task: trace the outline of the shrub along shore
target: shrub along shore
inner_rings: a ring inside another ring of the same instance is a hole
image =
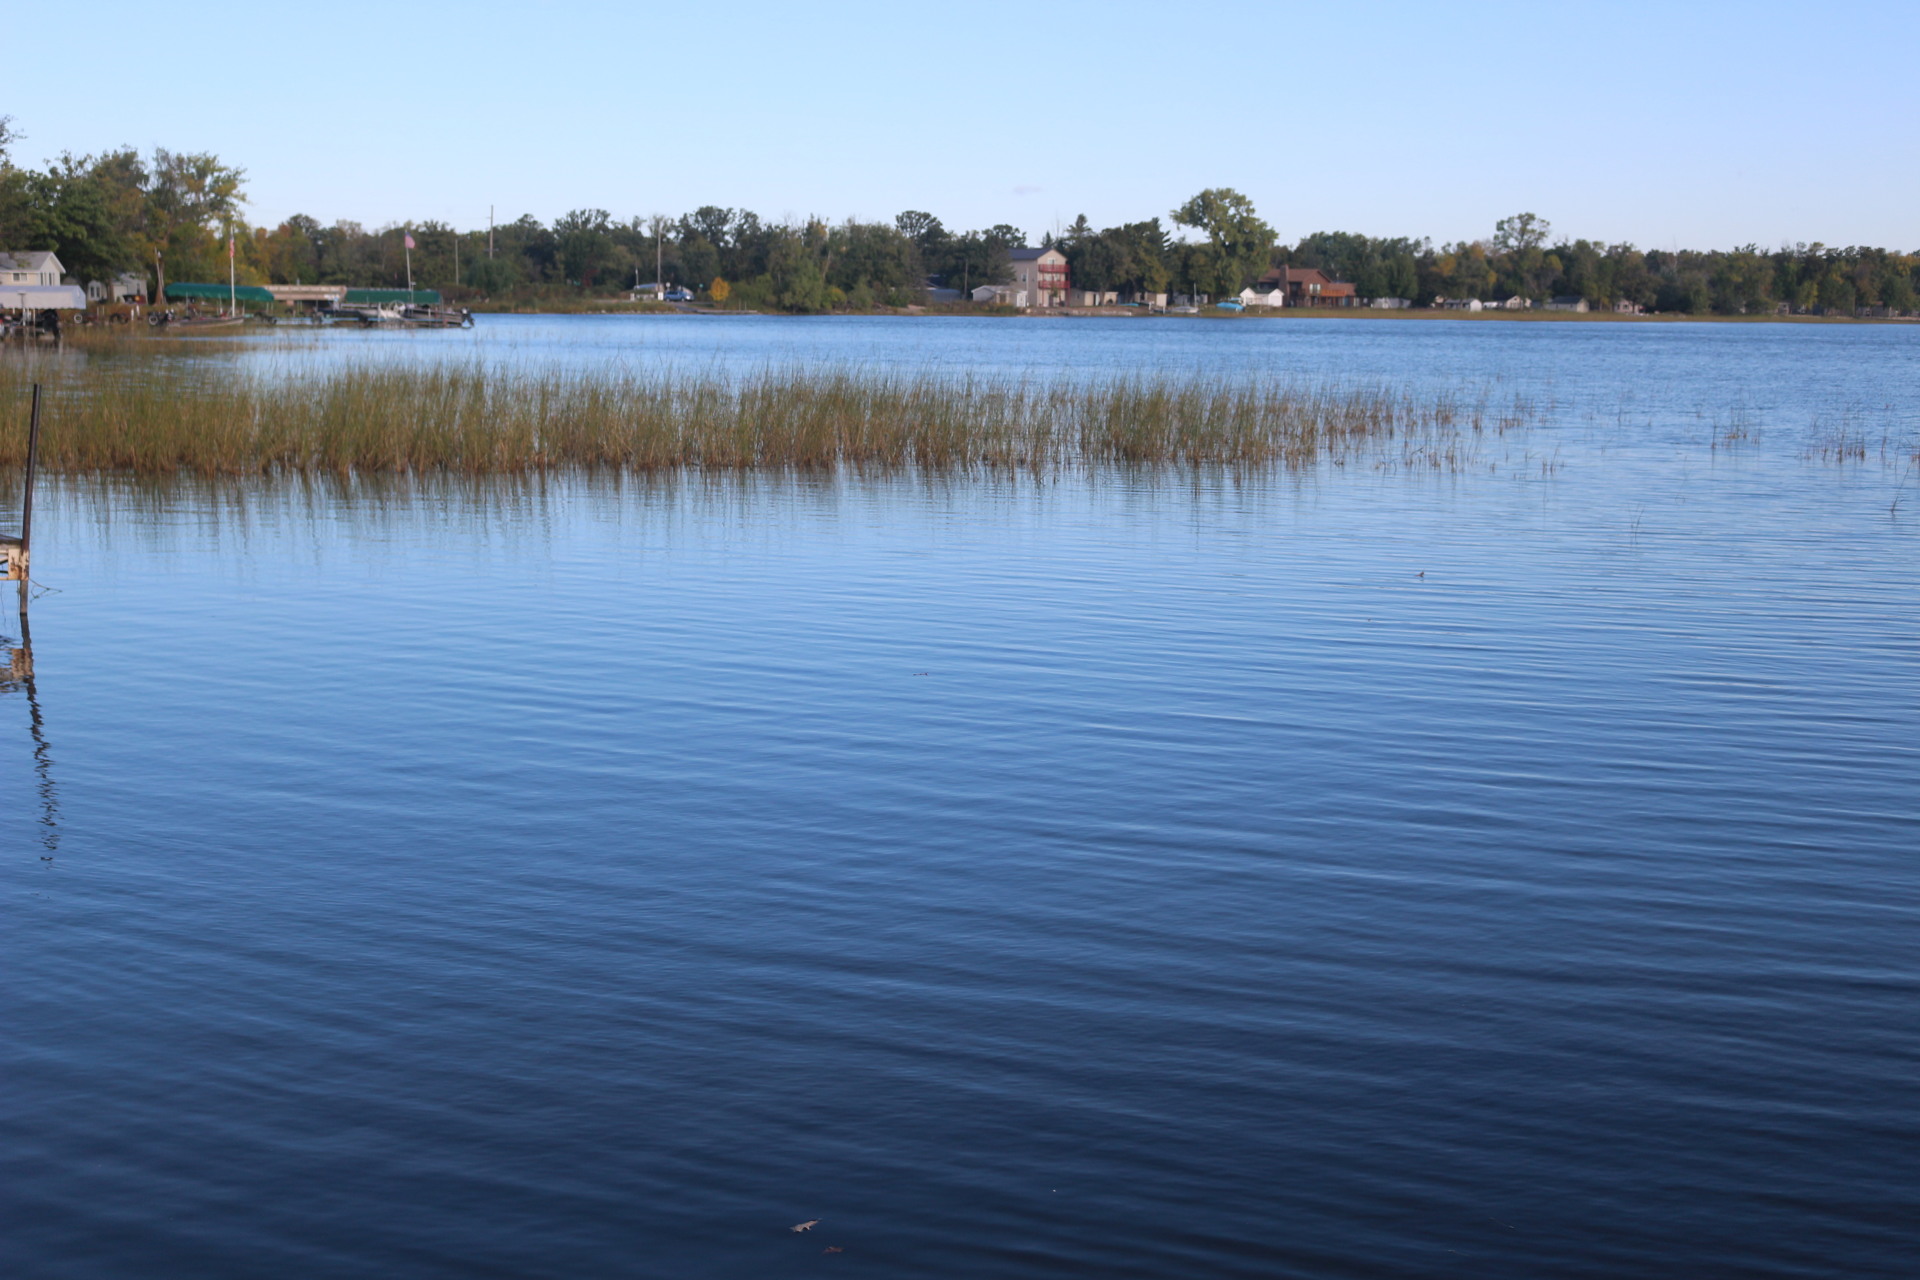
[[[1498,410],[1469,395],[1252,379],[1139,376],[1048,384],[974,376],[953,378],[853,369],[768,369],[750,373],[515,370],[462,365],[350,365],[316,372],[238,373],[179,361],[97,360],[78,367],[57,361],[0,361],[0,405],[24,406],[30,381],[47,389],[40,463],[50,472],[208,475],[353,473],[502,475],[571,469],[744,471],[848,468],[1031,469],[1110,465],[1305,465],[1327,460],[1453,469],[1465,462],[1475,433],[1519,424],[1525,408]],[[0,468],[24,464],[25,431],[0,428]]]

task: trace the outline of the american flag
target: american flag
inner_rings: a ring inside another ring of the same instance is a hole
[[[404,238],[405,248],[408,250],[418,247],[410,233],[405,233]]]

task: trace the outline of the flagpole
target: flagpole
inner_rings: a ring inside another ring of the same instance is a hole
[[[413,283],[411,273],[410,257],[412,241],[410,230],[403,232],[403,242],[405,246],[408,299],[408,305],[412,304]]]
[[[235,245],[231,221],[228,219],[229,245],[230,304],[229,311],[229,317],[237,315],[237,305],[235,281]]]

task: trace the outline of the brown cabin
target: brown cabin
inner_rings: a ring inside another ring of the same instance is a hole
[[[1342,307],[1358,306],[1358,300],[1353,283],[1333,280],[1318,268],[1277,267],[1267,272],[1255,286],[1256,292],[1278,291],[1284,293],[1286,306],[1301,307],[1325,306]]]

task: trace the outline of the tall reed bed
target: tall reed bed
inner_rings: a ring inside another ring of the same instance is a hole
[[[835,468],[1034,469],[1113,464],[1299,465],[1354,457],[1441,468],[1460,465],[1465,440],[1485,427],[1514,425],[1515,410],[1493,415],[1483,401],[1370,387],[1222,378],[1128,377],[1048,383],[978,376],[953,378],[854,369],[767,369],[749,374],[501,369],[472,364],[354,365],[307,373],[245,373],[183,361],[96,360],[77,367],[58,361],[0,362],[0,467],[23,461],[25,433],[14,425],[29,380],[48,386],[42,464],[65,473],[195,474],[306,473],[507,474],[566,469],[798,470]]]

